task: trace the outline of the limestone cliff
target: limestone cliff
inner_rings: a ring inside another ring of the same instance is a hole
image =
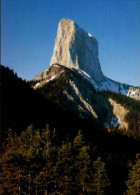
[[[51,65],[55,63],[58,63],[65,66],[69,68],[77,68],[82,70],[89,74],[91,78],[97,81],[103,81],[104,77],[102,72],[101,69],[98,57],[98,43],[96,39],[93,36],[86,32],[77,25],[74,21],[66,19],[62,19],[59,24],[55,44],[53,55],[50,64]]]
[[[112,106],[113,110],[113,113],[114,117],[112,117],[111,122],[111,124],[115,126],[119,125],[119,129],[123,130],[121,129],[124,129],[126,132],[128,129],[128,123],[127,123],[125,118],[127,114],[129,111],[120,104],[113,100],[114,99],[109,98],[109,101]]]
[[[140,88],[117,82],[110,79],[103,75],[99,61],[98,56],[98,43],[96,39],[90,34],[86,32],[77,25],[74,21],[67,19],[62,19],[59,24],[55,44],[54,51],[51,59],[50,66],[53,64],[59,64],[64,66],[70,69],[74,69],[76,70],[93,85],[97,92],[98,91],[105,91],[107,90],[122,94],[128,96],[137,100],[140,100]],[[47,71],[46,69],[45,71],[36,76],[33,80],[42,80],[46,78],[48,69]]]

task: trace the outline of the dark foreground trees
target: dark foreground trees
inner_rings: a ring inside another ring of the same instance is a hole
[[[129,179],[126,181],[127,189],[125,193],[127,195],[139,195],[140,193],[140,156],[138,153],[136,156],[136,160],[134,164],[130,166],[132,167],[131,168],[129,172]]]
[[[6,143],[2,147],[2,159],[1,157],[2,172],[0,180],[0,194],[37,194],[102,194],[106,194],[106,189],[110,186],[109,180],[107,176],[105,165],[102,161],[100,157],[96,160],[93,161],[92,155],[92,151],[89,145],[86,144],[82,135],[80,131],[73,141],[67,140],[61,144],[56,142],[56,136],[55,131],[50,131],[48,126],[40,132],[39,130],[35,130],[32,125],[27,128],[26,132],[22,132],[19,137],[11,131],[13,130],[8,130],[8,137]]]

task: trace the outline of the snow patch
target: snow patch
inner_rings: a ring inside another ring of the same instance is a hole
[[[89,37],[93,37],[89,32],[88,35]]]
[[[52,66],[58,67],[60,67],[56,64],[55,64]]]
[[[112,126],[117,127],[119,124],[118,118],[114,117],[113,117],[111,121],[111,125],[114,125]]]
[[[90,82],[97,92],[98,91],[107,91],[107,90],[118,93],[131,97],[132,97],[137,94],[137,91],[135,87],[132,87],[126,84],[124,84],[113,81],[110,79],[106,77],[104,77],[104,81],[100,82],[101,83],[97,82],[91,78],[91,76],[84,71],[78,68],[71,68],[72,71],[77,70],[80,75],[84,77],[84,78]]]
[[[52,80],[56,77],[56,75],[52,75],[52,77],[50,79],[46,80],[46,84],[47,83]]]
[[[106,90],[104,91],[109,90],[115,92],[119,93],[118,92],[118,89],[119,85],[118,84],[113,82],[108,79],[105,80],[107,81],[102,82],[101,85],[101,89],[99,90]]]
[[[80,76],[82,76],[92,84],[94,88],[98,91],[99,89],[99,87],[95,81],[91,79],[90,75],[85,72],[85,71],[78,69],[77,68],[78,73],[82,75]]]
[[[127,90],[125,89],[124,88],[122,84],[121,85],[120,93],[124,95],[127,95]]]
[[[40,84],[41,83],[36,83],[34,87],[35,88],[37,88]]]
[[[130,89],[129,90],[127,94],[127,96],[131,96],[130,97],[135,95],[136,91],[135,92],[132,88]]]

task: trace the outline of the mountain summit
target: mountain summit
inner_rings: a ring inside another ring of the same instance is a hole
[[[102,72],[101,69],[98,57],[98,43],[96,39],[90,34],[86,32],[77,25],[74,21],[67,19],[62,19],[59,24],[57,34],[53,55],[51,60],[50,65],[56,63],[60,64],[69,68],[77,68],[82,70],[89,74],[93,80],[99,81],[103,81],[104,77]]]
[[[97,41],[94,37],[83,30],[76,25],[73,21],[66,19],[62,19],[59,24],[58,29],[54,50],[50,64],[50,67],[43,72],[36,76],[33,80],[31,86],[41,94],[48,100],[58,105],[65,110],[66,110],[84,120],[89,120],[93,122],[97,125],[102,125],[106,127],[110,132],[110,125],[118,129],[114,131],[122,132],[126,134],[131,134],[136,135],[138,131],[139,127],[139,123],[134,122],[136,128],[133,126],[131,130],[129,122],[132,117],[129,116],[128,113],[133,113],[129,106],[136,104],[135,108],[138,108],[136,101],[124,96],[120,95],[121,94],[128,96],[135,99],[140,100],[140,88],[117,82],[110,79],[103,75],[99,61],[98,56],[98,45]],[[101,92],[108,90],[114,92],[112,97],[108,92]],[[137,111],[135,117],[137,122],[139,120],[139,115]],[[129,117],[129,121],[127,120]]]
[[[62,19],[59,24],[58,27],[57,35],[55,43],[54,51],[51,59],[50,66],[54,64],[58,64],[66,67],[72,70],[75,69],[85,78],[91,83],[96,90],[97,91],[105,91],[107,90],[122,94],[128,96],[137,100],[140,100],[140,89],[139,87],[135,87],[125,84],[120,83],[112,80],[103,75],[98,57],[98,43],[96,39],[90,34],[86,32],[77,25],[74,21],[67,19]],[[33,80],[37,80],[39,81],[44,79],[47,77],[47,73],[48,69],[36,76]],[[58,75],[54,75],[55,78]],[[39,87],[39,82],[38,85]]]

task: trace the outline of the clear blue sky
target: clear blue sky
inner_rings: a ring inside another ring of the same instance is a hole
[[[42,71],[49,67],[50,60],[52,55],[59,21],[63,18],[67,18],[73,20],[82,28],[94,36],[95,36],[98,41],[99,47],[99,57],[102,70],[105,75],[114,80],[133,85],[140,86],[140,0],[1,0],[2,18],[1,28],[2,26],[1,37],[2,41],[1,45],[2,55],[2,64],[9,67],[15,71],[18,75],[24,79],[29,80]]]

